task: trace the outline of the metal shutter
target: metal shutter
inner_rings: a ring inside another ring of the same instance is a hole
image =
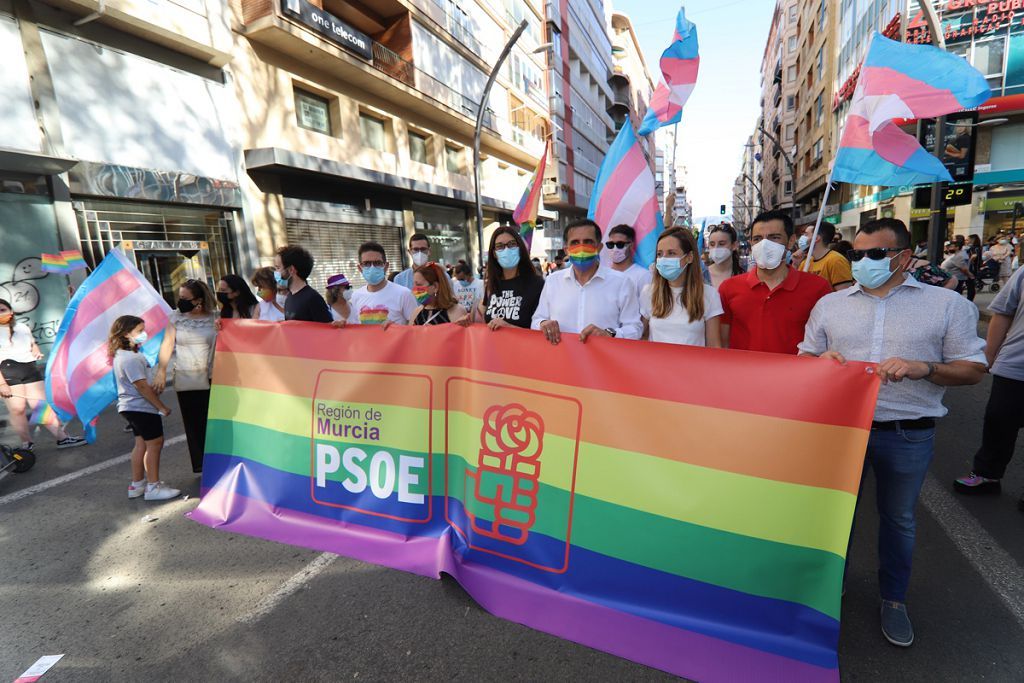
[[[361,244],[367,241],[376,241],[384,247],[392,270],[400,270],[402,246],[402,228],[373,225],[363,225],[326,221],[286,218],[286,229],[288,242],[308,249],[315,259],[314,269],[309,279],[309,285],[323,294],[328,276],[342,272],[354,287],[362,287],[365,283],[358,270],[357,250]]]

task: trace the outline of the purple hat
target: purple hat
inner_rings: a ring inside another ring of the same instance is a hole
[[[328,278],[326,287],[330,288],[340,286],[344,286],[348,287],[351,286],[349,282],[344,274],[339,273],[331,276]]]

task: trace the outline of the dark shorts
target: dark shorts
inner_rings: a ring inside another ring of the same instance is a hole
[[[8,359],[0,362],[0,373],[9,386],[37,383],[36,382],[44,382],[44,377],[39,368],[37,362],[19,362]]]
[[[131,427],[134,435],[148,441],[163,437],[164,433],[161,415],[153,413],[130,411],[126,411],[119,413],[128,423]]]

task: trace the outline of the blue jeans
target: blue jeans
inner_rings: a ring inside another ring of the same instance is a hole
[[[878,550],[880,563],[878,575],[882,600],[905,602],[910,577],[915,536],[915,507],[934,452],[934,428],[925,429],[886,431],[873,429],[868,442],[864,472],[865,478],[869,467],[875,471],[879,528]]]

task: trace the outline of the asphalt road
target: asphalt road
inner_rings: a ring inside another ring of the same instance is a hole
[[[666,674],[489,616],[449,578],[440,582],[289,546],[215,531],[192,522],[183,515],[195,507],[199,487],[181,441],[165,449],[162,478],[190,494],[190,499],[158,504],[125,498],[129,467],[123,462],[31,494],[35,487],[130,451],[131,440],[113,414],[102,422],[98,444],[59,453],[41,439],[38,464],[32,471],[0,480],[0,679],[12,680],[43,654],[66,654],[43,681],[194,680],[668,680]],[[859,507],[839,651],[842,676],[847,681],[1023,681],[1024,671],[1024,519],[1015,502],[1024,489],[1024,454],[1012,466],[1001,497],[968,500],[950,493],[951,479],[965,471],[979,439],[988,381],[978,387],[952,390],[946,398],[952,414],[939,426],[937,455],[920,512],[916,566],[908,600],[918,639],[907,651],[888,645],[878,631],[875,538],[877,526],[870,486]],[[172,419],[167,426],[169,435],[181,434],[181,425]]]

